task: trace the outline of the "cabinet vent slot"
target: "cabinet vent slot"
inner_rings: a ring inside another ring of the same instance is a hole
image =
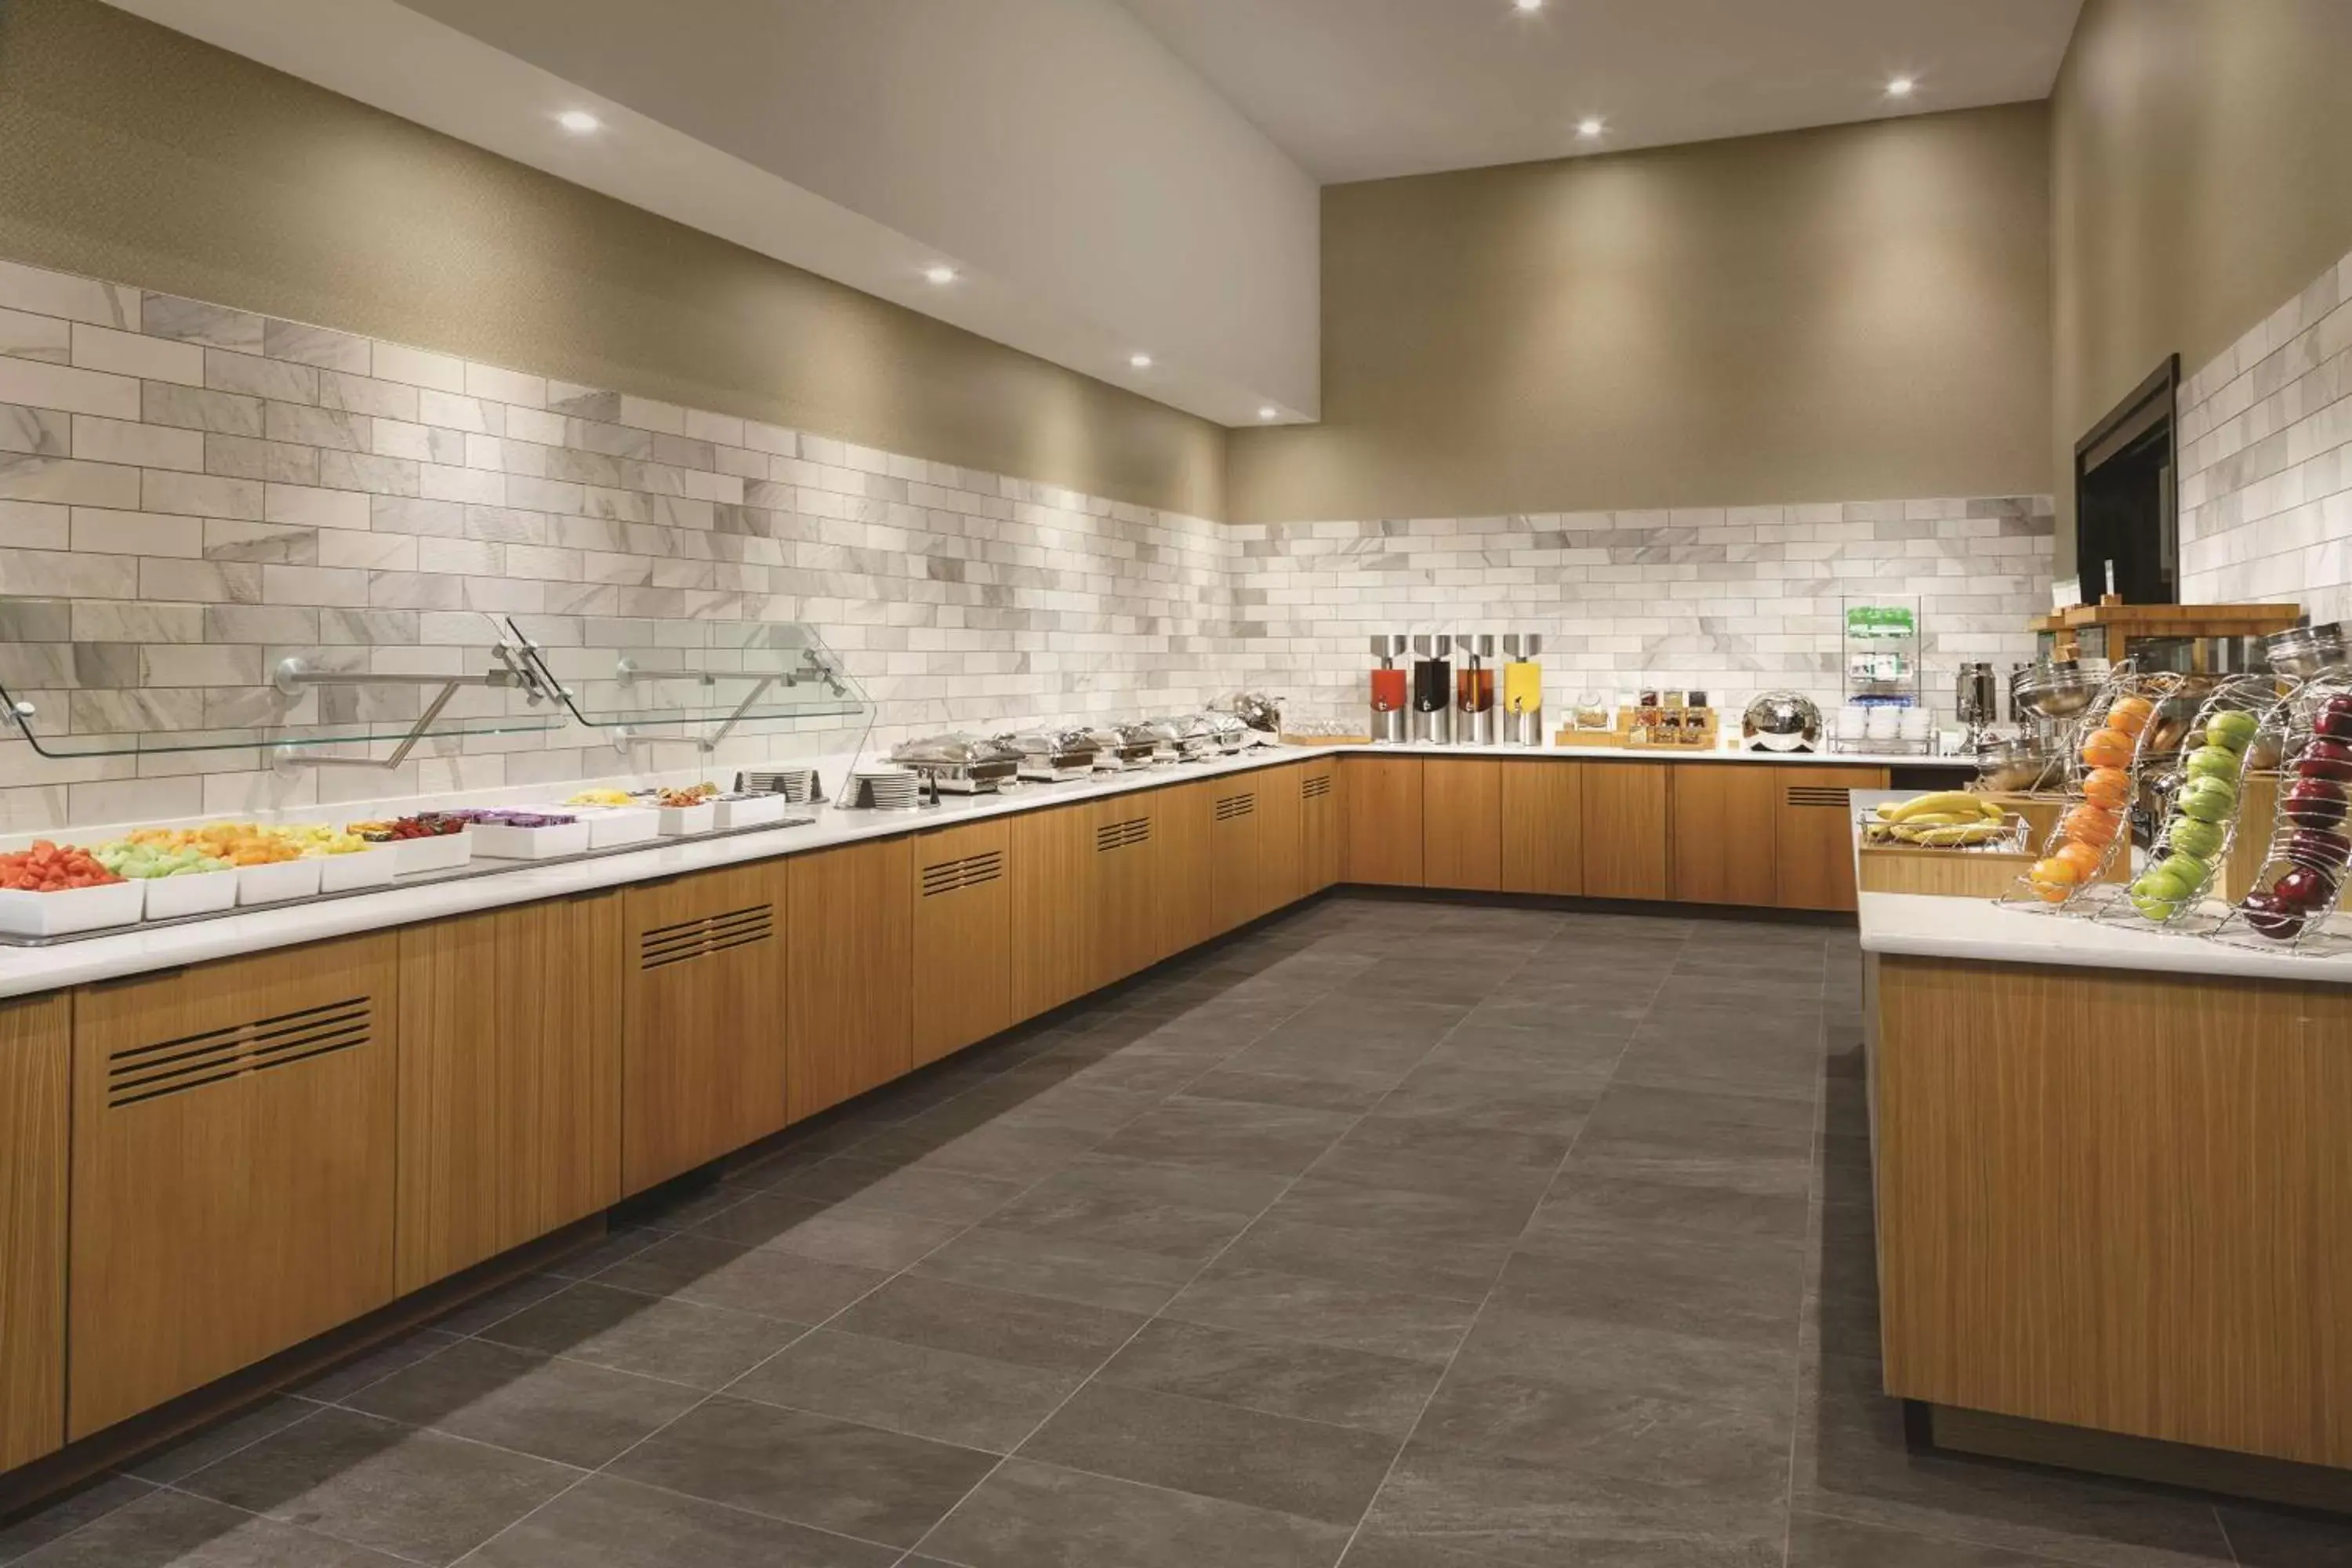
[[[366,1045],[372,1037],[372,999],[357,997],[154,1044],[128,1047],[110,1054],[108,1059],[108,1103],[110,1108],[123,1107]]]
[[[1152,831],[1152,818],[1146,816],[1098,826],[1096,831],[1097,849],[1099,854],[1150,842]]]
[[[1220,798],[1214,803],[1214,818],[1218,821],[1227,821],[1255,814],[1255,795],[1252,793]]]
[[[1792,785],[1786,788],[1786,804],[1792,807],[1827,807],[1843,810],[1850,806],[1850,791],[1843,787]]]
[[[1328,795],[1332,786],[1332,776],[1327,773],[1309,775],[1302,778],[1300,795],[1303,799],[1316,798]]]
[[[641,934],[641,969],[650,970],[730,949],[767,941],[773,935],[773,905],[761,904],[651,929]]]
[[[928,897],[956,891],[1000,879],[1003,873],[1003,851],[991,851],[925,866],[921,873],[921,896]]]

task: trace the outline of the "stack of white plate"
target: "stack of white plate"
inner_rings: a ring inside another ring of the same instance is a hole
[[[914,772],[898,768],[858,769],[854,774],[849,804],[884,810],[912,810],[919,805],[919,779]]]

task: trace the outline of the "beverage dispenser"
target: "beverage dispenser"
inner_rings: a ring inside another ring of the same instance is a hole
[[[1395,661],[1406,653],[1407,638],[1400,634],[1379,634],[1370,637],[1370,651],[1379,663],[1370,672],[1370,737],[1375,742],[1397,743],[1406,740],[1409,680],[1407,670],[1398,668]]]
[[[1456,675],[1456,704],[1455,736],[1460,743],[1486,746],[1496,743],[1496,673],[1492,667],[1496,639],[1492,634],[1472,634],[1455,638],[1463,659]]]
[[[1507,662],[1503,671],[1503,701],[1511,743],[1525,747],[1539,747],[1544,744],[1542,709],[1542,668],[1538,659],[1542,641],[1539,633],[1507,634],[1503,643]]]
[[[1453,683],[1450,658],[1453,639],[1449,635],[1423,636],[1413,637],[1412,693],[1413,719],[1412,737],[1415,742],[1445,744],[1452,742]]]

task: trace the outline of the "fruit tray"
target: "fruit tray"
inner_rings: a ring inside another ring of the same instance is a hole
[[[99,886],[47,892],[0,890],[0,932],[9,937],[44,939],[83,933],[100,935],[111,929],[137,923],[142,916],[147,881],[125,880]]]
[[[2284,731],[2280,787],[2264,861],[2249,889],[2211,933],[2219,940],[2264,952],[2306,951],[2341,942],[2328,928],[2341,900],[2343,882],[2352,859],[2352,674],[2334,670],[2315,676],[2278,707],[2279,728]]]

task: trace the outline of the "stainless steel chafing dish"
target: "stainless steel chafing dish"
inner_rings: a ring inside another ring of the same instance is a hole
[[[1157,760],[1157,736],[1133,733],[1132,727],[1093,728],[1087,733],[1097,748],[1094,766],[1100,771],[1115,771],[1148,767]]]
[[[1018,753],[996,742],[973,735],[959,732],[901,743],[891,752],[890,762],[919,774],[933,795],[943,793],[971,794],[998,792],[1016,777],[1022,762]]]
[[[1151,748],[1151,759],[1155,763],[1175,762],[1182,755],[1181,738],[1177,725],[1170,720],[1150,720],[1120,726],[1119,732],[1128,743],[1134,745],[1149,744]]]
[[[1097,747],[1091,731],[1085,729],[1059,729],[1034,731],[997,737],[997,742],[1017,754],[1019,777],[1025,780],[1057,782],[1086,777],[1095,770]]]
[[[1193,720],[1210,738],[1213,751],[1220,753],[1237,752],[1251,743],[1252,731],[1249,725],[1234,714],[1210,710],[1198,715]]]
[[[1179,761],[1200,761],[1221,754],[1228,749],[1221,743],[1221,731],[1212,723],[1209,714],[1184,715],[1171,721]]]
[[[2324,671],[2339,670],[2352,665],[2352,626],[2338,622],[2298,627],[2273,634],[2265,639],[2269,666],[2279,673],[2306,679]]]
[[[2032,665],[2018,665],[2012,672],[2011,689],[2012,716],[2021,721],[2031,720],[2072,720],[2087,708],[2104,680],[2104,669],[2072,660],[2043,660]]]

